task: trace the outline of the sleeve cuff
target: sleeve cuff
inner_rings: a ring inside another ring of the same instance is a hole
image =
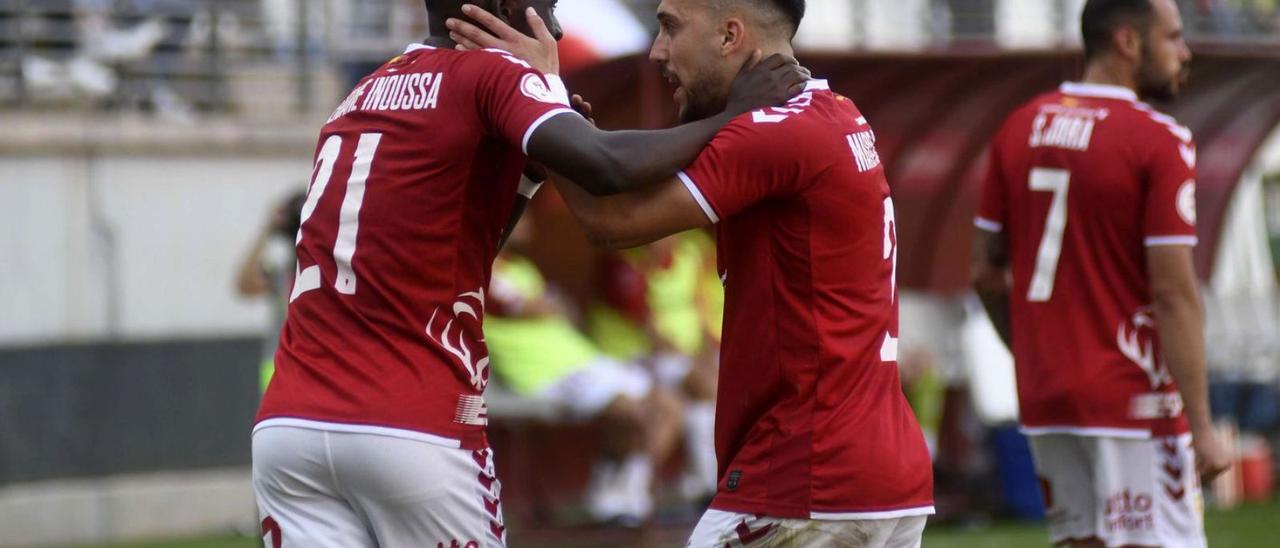
[[[526,131],[522,139],[521,148],[522,152],[527,156],[529,143],[535,131],[543,124],[555,116],[562,114],[578,114],[570,108],[556,108],[542,115],[533,122]]]
[[[681,171],[677,175],[687,189],[696,201],[712,224],[717,224],[721,221],[719,217],[696,184],[685,172]]]
[[[1195,236],[1175,235],[1177,236],[1150,236],[1145,239],[1144,243],[1146,247],[1167,246],[1189,246],[1193,247],[1198,245],[1198,238]]]
[[[977,228],[990,232],[997,233],[1002,232],[1003,228],[1002,223],[978,216],[980,217],[975,217],[974,224]]]
[[[543,184],[539,182],[535,182],[525,176],[522,176],[518,189],[518,194],[528,199],[532,200]]]

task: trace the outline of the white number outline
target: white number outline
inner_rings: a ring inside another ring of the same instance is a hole
[[[356,250],[359,227],[359,214],[363,205],[366,183],[383,134],[377,133],[361,134],[355,154],[343,201],[339,213],[339,228],[332,254],[337,266],[337,275],[333,286],[340,294],[354,295],[357,287],[357,277],[352,266]],[[303,239],[303,228],[309,220],[326,190],[343,143],[341,136],[333,135],[326,140],[317,156],[315,171],[301,214],[301,221],[295,244],[300,246]],[[303,269],[299,261],[296,272],[296,277],[290,299],[291,303],[305,293],[321,287],[321,272],[318,264]]]
[[[896,229],[896,215],[894,205],[891,197],[886,197],[884,201],[884,222],[883,259],[891,261],[890,296],[890,303],[896,306],[897,300],[897,275],[898,251]],[[882,362],[896,362],[898,358],[898,338],[893,336],[891,332],[886,331],[885,337],[880,350],[880,355]]]
[[[1061,255],[1063,239],[1068,219],[1068,196],[1071,176],[1068,170],[1049,168],[1033,168],[1030,173],[1028,185],[1031,191],[1052,192],[1053,196],[1050,208],[1046,219],[1044,232],[1038,249],[1034,272],[1028,289],[1027,300],[1031,302],[1048,302],[1053,294],[1056,276]]]

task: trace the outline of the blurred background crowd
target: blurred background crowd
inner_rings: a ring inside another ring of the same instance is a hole
[[[0,546],[98,542],[244,531],[253,538],[255,522],[247,476],[249,429],[260,385],[270,377],[273,346],[293,272],[292,243],[317,129],[352,83],[427,34],[421,0],[0,0]],[[1043,511],[1025,442],[1017,432],[1011,361],[967,289],[967,243],[986,139],[1011,106],[1076,75],[1081,0],[812,0],[797,42],[803,61],[860,104],[878,130],[900,212],[902,377],[935,456],[939,522],[980,528],[1001,517],[1040,520]],[[716,275],[713,234],[695,231],[637,250],[609,254],[589,247],[552,190],[541,196],[495,267],[487,332],[497,381],[490,389],[492,430],[513,538],[543,530],[554,546],[557,532],[587,524],[691,523],[715,485],[711,435],[722,292]],[[1210,492],[1218,507],[1273,499],[1280,430],[1280,0],[1181,0],[1193,49],[1200,57],[1189,96],[1170,108],[1201,137],[1203,236],[1198,262],[1205,289],[1214,411],[1237,442],[1240,464]],[[644,57],[654,33],[656,0],[560,0],[558,12],[567,35],[560,48],[569,87],[593,101],[605,127],[662,127],[673,119],[668,93]],[[595,404],[568,405],[547,390],[575,374],[599,387]],[[658,448],[640,459],[639,446]]]

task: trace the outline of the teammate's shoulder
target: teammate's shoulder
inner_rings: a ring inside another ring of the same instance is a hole
[[[1136,124],[1138,124],[1155,135],[1173,137],[1179,144],[1190,145],[1194,143],[1194,135],[1190,128],[1182,124],[1173,116],[1159,111],[1150,105],[1142,102],[1134,102],[1130,110],[1130,114]],[[1164,139],[1157,139],[1157,143]]]
[[[501,49],[493,48],[487,48],[485,49],[466,52],[478,61],[499,66],[509,67],[519,70],[531,70],[534,68],[528,63],[509,52]]]

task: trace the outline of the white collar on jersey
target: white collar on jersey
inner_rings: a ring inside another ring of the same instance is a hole
[[[827,80],[817,79],[811,79],[806,83],[805,92],[820,90],[831,90]]]
[[[1138,102],[1138,96],[1133,90],[1124,87],[1112,85],[1074,82],[1065,82],[1061,85],[1060,90],[1063,94],[1081,97],[1091,97],[1124,100],[1134,102]]]
[[[404,52],[406,54],[416,51],[425,49],[432,50],[437,49],[434,47],[419,43],[412,43],[414,44],[409,44]]]

